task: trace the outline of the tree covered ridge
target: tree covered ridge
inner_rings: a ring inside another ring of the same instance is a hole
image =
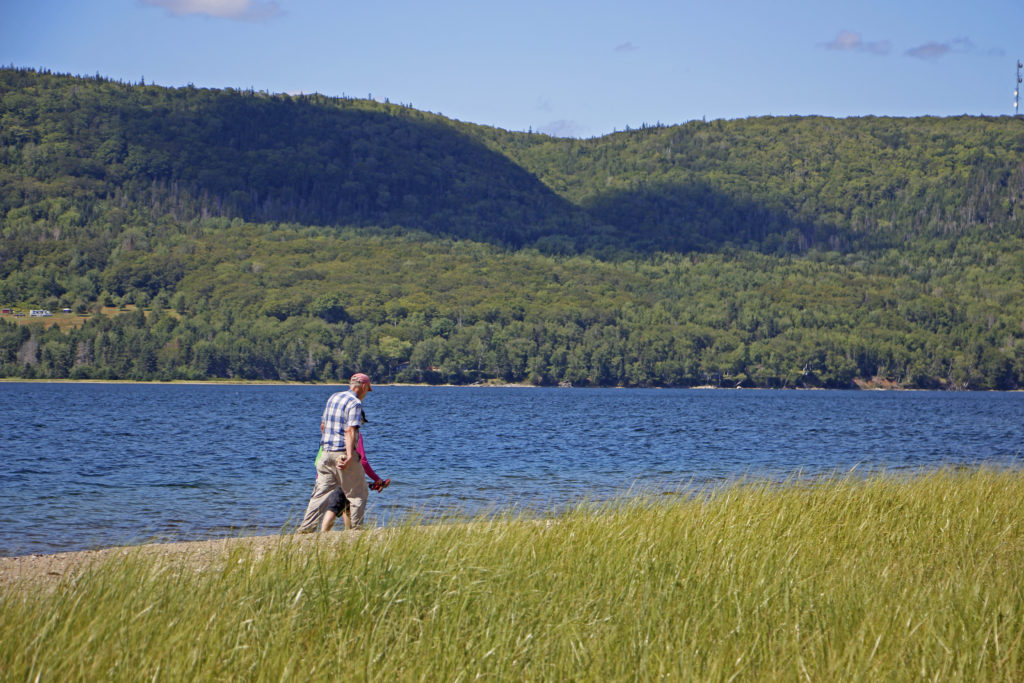
[[[542,184],[536,177],[443,118],[406,107],[361,100],[186,88],[174,89],[0,70],[4,154],[0,189],[9,231],[21,230],[27,236],[53,229],[46,222],[77,234],[100,223],[156,220],[166,217],[184,221],[217,216],[256,222],[284,221],[318,225],[400,225],[444,235],[497,242],[517,248],[551,232],[588,233],[585,214]]]
[[[370,101],[147,86],[0,69],[0,300],[5,304],[97,310],[102,304],[135,305],[148,311],[94,318],[71,332],[0,321],[0,374],[7,376],[158,379],[238,378],[328,381],[360,369],[390,380],[466,383],[493,380],[572,385],[845,387],[877,377],[906,387],[1016,388],[1024,385],[1024,259],[1020,219],[1022,122],[1014,119],[870,119],[773,118],[640,129],[591,140],[564,140],[461,123],[406,107]]]
[[[586,141],[568,140],[550,141],[521,150],[511,146],[512,155],[562,195],[652,249],[712,250],[726,243],[773,253],[796,253],[811,248],[846,250],[895,246],[911,238],[962,235],[979,229],[988,236],[1024,235],[1024,120],[1016,118],[866,118],[838,120],[819,117],[764,118],[733,121],[693,122],[680,126],[647,128]]]
[[[487,241],[517,248],[535,246],[550,253],[576,253],[582,250],[713,250],[727,244],[773,253],[799,253],[811,248],[844,250],[893,246],[909,238],[958,235],[978,229],[1001,236],[1024,234],[1024,121],[1014,118],[837,119],[798,117],[699,122],[629,131],[589,140],[559,139],[465,124],[403,106],[352,99],[147,86],[5,69],[0,71],[3,160],[0,196],[9,226],[31,231],[43,217],[72,230],[130,208],[150,220],[167,215],[179,220],[219,216],[256,222],[281,221],[320,225],[403,226],[445,236]],[[70,199],[70,206],[52,207],[54,198]]]

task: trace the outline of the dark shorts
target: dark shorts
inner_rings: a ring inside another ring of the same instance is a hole
[[[336,516],[340,516],[345,512],[349,512],[350,504],[347,498],[342,491],[339,489],[331,494],[330,500],[327,509],[333,512]]]

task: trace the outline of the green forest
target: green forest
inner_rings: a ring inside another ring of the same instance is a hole
[[[338,381],[359,369],[381,382],[470,383],[500,382],[582,386],[839,388],[1018,389],[1024,384],[1024,119],[1012,117],[896,118],[774,117],[647,126],[582,141],[473,125],[390,102],[244,91],[162,87],[5,67],[0,75],[0,305],[12,311],[72,309],[84,322],[69,329],[10,314],[0,315],[0,376],[18,378]]]

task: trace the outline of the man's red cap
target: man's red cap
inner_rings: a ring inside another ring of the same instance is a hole
[[[372,391],[372,389],[369,376],[363,373],[355,373],[350,380],[350,386],[356,384],[365,384],[368,391]]]

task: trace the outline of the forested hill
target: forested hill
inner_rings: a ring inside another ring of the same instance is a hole
[[[517,246],[533,241],[544,232],[585,233],[584,214],[542,184],[537,178],[448,120],[408,108],[369,101],[184,88],[173,89],[5,70],[0,72],[3,101],[3,200],[9,227],[30,227],[42,217],[70,231],[99,221],[154,220],[166,217],[184,221],[211,216],[320,225],[400,226]]]
[[[123,379],[271,379],[332,382],[359,369],[385,381],[653,386],[851,387],[860,384],[926,388],[1011,389],[1024,386],[1024,120],[1013,118],[765,118],[647,127],[588,140],[561,139],[458,122],[405,106],[363,100],[134,84],[0,68],[0,304],[9,311],[69,308],[56,325],[0,313],[0,376]]]
[[[82,226],[171,218],[182,221],[211,216],[320,225],[402,226],[435,234],[560,253],[601,250],[714,250],[726,244],[773,253],[800,253],[810,248],[846,250],[903,244],[904,240],[984,232],[990,238],[1024,233],[1024,121],[1015,118],[887,119],[764,118],[639,129],[590,140],[558,139],[461,123],[406,107],[363,100],[135,85],[6,69],[0,71],[3,159],[0,168],[0,206],[8,230],[27,237],[39,229],[77,232]]]
[[[593,219],[613,225],[634,247],[677,250],[714,250],[728,244],[773,253],[799,253],[811,248],[842,250],[899,246],[910,240],[972,235],[985,240],[1024,233],[1024,118],[876,118],[768,117],[733,121],[692,122],[681,126],[646,128],[586,141],[548,140],[530,145],[508,145],[509,154],[562,196],[586,210]]]

